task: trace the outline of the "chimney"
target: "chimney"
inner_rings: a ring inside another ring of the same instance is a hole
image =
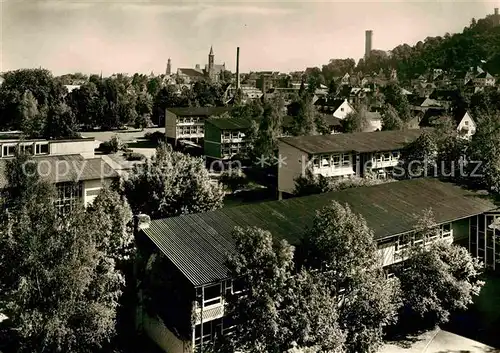
[[[368,58],[372,50],[372,41],[373,31],[371,30],[366,30],[365,33],[365,59]]]
[[[494,15],[498,16],[499,14],[499,8],[494,8]]]
[[[195,67],[196,70],[200,70],[200,64],[196,64]]]
[[[267,92],[266,85],[266,76],[264,75],[262,75],[262,85],[263,99],[266,100],[266,90]]]
[[[240,49],[241,48],[237,47],[236,62],[236,89],[239,90],[240,88],[240,82],[239,65],[239,61]]]

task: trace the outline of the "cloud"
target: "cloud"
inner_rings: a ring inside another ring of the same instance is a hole
[[[222,5],[215,6],[209,5],[203,5],[199,7],[199,12],[194,21],[194,26],[202,26],[209,22],[213,21],[220,18],[235,15],[247,15],[270,16],[281,16],[289,14],[293,12],[291,9],[265,6],[251,6],[243,5],[239,6],[229,5],[228,6]]]

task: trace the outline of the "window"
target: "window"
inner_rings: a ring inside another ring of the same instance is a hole
[[[81,181],[80,183],[60,183],[56,185],[57,193],[57,198],[55,201],[55,206],[59,215],[63,216],[67,214],[77,205],[83,201],[83,189]]]
[[[400,155],[400,152],[399,151],[396,151],[392,152],[392,158],[395,159],[399,159]]]
[[[383,160],[386,161],[390,161],[391,157],[391,153],[384,153],[383,156]]]
[[[321,156],[321,166],[324,167],[329,167],[330,165],[330,157],[328,155],[325,155]]]
[[[340,164],[341,156],[337,154],[338,155],[334,155],[332,156],[333,164],[336,167],[340,166]]]
[[[344,107],[340,108],[341,112],[344,112],[344,108],[342,108]]]
[[[469,121],[466,121],[464,122],[465,126],[469,126]]]
[[[381,162],[382,160],[382,154],[378,153],[375,155],[375,158],[376,162]]]
[[[443,224],[441,227],[441,236],[444,238],[448,237],[452,235],[452,232],[451,223],[446,223],[448,224]]]
[[[203,287],[204,297],[203,295],[204,302],[203,300],[203,305],[204,307],[212,305],[220,304],[221,302],[221,296],[222,290],[220,282],[219,284],[208,286]]]
[[[351,164],[350,157],[350,155],[348,154],[343,154],[343,159],[342,164],[345,166],[347,166]]]
[[[320,165],[319,162],[318,158],[317,158],[313,156],[312,159],[313,167],[318,168],[319,168]]]
[[[45,144],[36,144],[35,150],[35,154],[49,154],[49,147],[48,143],[43,143]]]
[[[15,151],[16,147],[15,145],[4,145],[3,148],[3,152],[2,156],[4,157],[8,157],[13,156],[15,155]]]

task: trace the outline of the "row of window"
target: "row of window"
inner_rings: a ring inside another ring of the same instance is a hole
[[[222,139],[226,140],[230,139],[234,139],[245,138],[245,134],[241,132],[236,132],[224,131],[222,135]]]
[[[332,167],[351,166],[351,154],[332,154],[330,155],[326,155],[314,156],[312,160],[313,166],[317,168],[322,167]]]
[[[244,143],[233,143],[231,144],[223,144],[221,148],[221,155],[224,157],[230,157],[236,154],[241,153],[245,151],[247,145]]]
[[[395,247],[396,252],[400,252],[408,248],[413,245],[417,245],[427,243],[431,243],[438,239],[446,239],[452,236],[452,230],[451,223],[447,223],[440,226],[439,232],[432,236],[427,238],[419,238],[414,234],[407,234],[399,236],[397,241]]]
[[[398,151],[392,151],[394,152],[375,153],[372,159],[373,164],[374,163],[379,162],[387,162],[393,160],[399,160],[400,156],[400,152]]]
[[[221,304],[223,295],[227,295],[236,294],[240,293],[243,289],[242,282],[238,280],[227,280],[227,281],[203,287],[198,289],[198,295],[202,295],[201,307],[204,308],[212,306]]]
[[[177,129],[177,134],[178,136],[183,135],[197,135],[204,134],[204,130],[203,126],[178,126]]]
[[[42,155],[49,154],[49,143],[22,143],[20,144],[14,144],[2,145],[2,157],[12,157],[15,155],[15,151],[19,148],[20,152],[29,154],[34,155]]]
[[[178,123],[176,124],[194,123],[199,123],[203,121],[202,118],[198,117],[178,117],[176,122]]]
[[[81,182],[77,183],[61,183],[56,185],[57,198],[54,203],[58,213],[60,216],[67,215],[75,207],[83,202],[83,186]]]

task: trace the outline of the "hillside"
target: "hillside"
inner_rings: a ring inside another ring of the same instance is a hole
[[[463,32],[451,35],[448,33],[443,36],[429,37],[413,46],[406,44],[400,45],[393,49],[390,56],[381,51],[374,51],[366,63],[362,59],[356,68],[365,73],[396,68],[400,78],[407,79],[423,73],[429,69],[440,68],[449,71],[462,72],[473,66],[480,65],[492,74],[500,73],[500,15],[489,15],[479,20],[472,19],[470,26],[464,28]],[[487,63],[481,63],[482,59]]]

